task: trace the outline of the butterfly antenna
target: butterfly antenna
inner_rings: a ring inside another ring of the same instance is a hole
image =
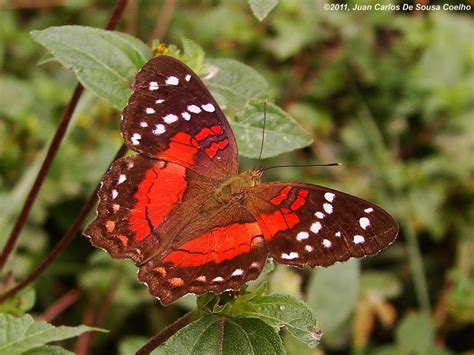
[[[292,165],[283,165],[271,166],[260,170],[263,171],[261,172],[268,170],[278,168],[287,168],[292,167],[290,168],[299,167],[325,167],[336,166],[340,166],[343,164],[336,162],[335,163],[321,164],[312,164]]]
[[[261,159],[263,152],[265,136],[266,121],[267,107],[268,101],[266,98],[264,101],[264,112],[263,121],[262,138],[259,156],[258,159],[256,166],[257,166],[260,171],[261,169]]]

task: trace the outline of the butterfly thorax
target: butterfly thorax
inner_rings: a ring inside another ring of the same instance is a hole
[[[213,200],[217,201],[221,205],[227,205],[237,203],[245,198],[246,192],[251,188],[259,184],[261,179],[262,173],[260,170],[252,169],[243,172],[237,175],[231,177],[224,181],[220,186],[215,189],[213,196]]]

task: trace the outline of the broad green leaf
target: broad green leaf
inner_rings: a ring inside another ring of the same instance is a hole
[[[398,344],[404,351],[404,353],[412,353],[419,354],[432,347],[434,339],[434,327],[429,317],[424,314],[411,314],[402,320],[396,331],[396,336]]]
[[[100,329],[82,325],[75,327],[70,327],[64,326],[56,327],[44,321],[35,321],[30,315],[26,314],[19,318],[6,314],[0,314],[0,353],[12,355],[21,354],[31,349],[39,348],[48,343],[65,339],[77,336],[85,332],[92,331],[101,331]]]
[[[125,355],[134,354],[149,340],[145,337],[139,336],[129,336],[120,342],[119,347],[119,354],[121,355]]]
[[[151,353],[154,355],[169,354],[173,355],[178,354],[240,354],[284,354],[284,349],[279,335],[268,325],[264,322],[258,319],[248,318],[231,318],[210,314],[188,325],[177,332],[166,342]],[[222,352],[219,352],[220,340],[221,340]]]
[[[369,271],[362,273],[360,281],[360,287],[361,293],[369,293],[374,292],[386,298],[393,298],[398,296],[402,292],[402,287],[398,279],[392,274],[387,272],[375,271]]]
[[[135,74],[151,56],[151,51],[143,42],[127,34],[82,26],[62,26],[60,27],[51,27],[41,31],[32,31],[31,34],[34,40],[46,47],[63,66],[74,71],[79,81],[87,88],[119,110],[123,109],[131,93],[130,85]]]
[[[0,304],[0,313],[8,313],[15,316],[19,316],[30,310],[34,306],[36,299],[36,295],[35,291],[32,287],[28,287],[21,291],[12,297],[8,299],[4,302]]]
[[[308,287],[308,303],[311,307],[318,315],[323,332],[330,332],[335,330],[348,318],[352,311],[356,302],[359,288],[359,260],[352,259],[345,262],[336,264],[326,268],[318,269],[314,271]]]
[[[198,73],[200,73],[200,71],[203,66],[205,55],[204,50],[195,42],[186,38],[182,38],[183,51],[184,53],[181,59],[185,63]]]
[[[272,103],[268,103],[267,107],[264,144],[262,158],[267,158],[307,146],[312,143],[312,138],[291,116],[276,105]],[[263,130],[264,116],[264,103],[261,101],[253,101],[240,113],[231,122],[237,141],[240,154],[246,157],[253,158],[258,158],[260,150]]]
[[[272,9],[278,4],[278,0],[249,0],[249,3],[253,13],[258,20],[261,21],[267,16]]]
[[[251,99],[265,98],[268,89],[268,85],[265,79],[257,72],[253,69],[235,60],[229,59],[207,59],[205,63],[216,69],[211,70],[209,76],[212,76],[208,80],[205,79],[206,85],[210,90],[218,103],[232,117],[236,112],[240,112]]]
[[[74,355],[74,353],[58,346],[54,346],[47,345],[32,349],[22,354],[25,355]]]
[[[300,300],[292,296],[277,294],[261,296],[241,304],[236,303],[234,310],[239,316],[254,317],[264,321],[278,330],[283,326],[292,335],[312,347],[317,346],[321,337],[321,333],[318,324],[318,320],[315,313],[310,308],[310,307]]]

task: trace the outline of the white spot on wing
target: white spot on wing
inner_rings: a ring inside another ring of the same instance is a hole
[[[174,76],[171,76],[167,78],[166,83],[166,84],[171,85],[177,85],[179,84],[179,80],[178,78]]]
[[[206,282],[207,279],[206,276],[202,275],[198,277],[194,280],[197,281],[202,282]]]
[[[359,219],[359,223],[362,229],[363,227],[364,231],[369,225],[370,227],[370,220],[366,217],[362,217]]]
[[[215,111],[215,107],[210,103],[207,104],[203,105],[201,105],[201,106],[203,110],[209,112],[213,112]]]
[[[299,241],[301,241],[308,238],[309,237],[309,233],[304,231],[302,231],[297,234],[296,239]]]
[[[138,145],[139,143],[140,138],[141,140],[141,135],[137,133],[134,133],[131,138],[132,144],[134,145]]]
[[[243,274],[243,270],[241,269],[236,269],[232,274],[232,276],[239,276]]]
[[[145,112],[148,114],[154,114],[155,112],[155,110],[153,108],[149,107],[147,107]]]
[[[189,121],[191,119],[191,115],[186,111],[184,112],[182,112],[181,115],[183,118],[184,119],[187,121]]]
[[[249,266],[252,268],[260,268],[260,264],[257,262],[251,262],[253,263]]]
[[[326,239],[324,239],[322,243],[324,246],[324,247],[329,248],[333,245],[332,244],[330,240]]]
[[[112,199],[115,199],[118,195],[118,191],[115,189],[113,189],[112,192]]]
[[[113,204],[112,207],[114,213],[115,213],[120,209],[120,205],[116,204]]]
[[[340,237],[341,236],[341,232],[339,231],[335,233],[336,238],[337,237]]]
[[[370,207],[365,209],[364,208],[364,212],[369,213],[373,212],[373,208]]]
[[[188,73],[185,77],[186,82],[187,81],[190,81],[191,77],[190,73],[189,75]]]
[[[216,277],[211,281],[216,282],[222,282],[225,280],[221,277]]]
[[[163,117],[164,122],[167,122],[165,123],[170,124],[175,122],[179,119],[178,118],[176,115],[172,114],[169,114]]]
[[[321,230],[322,226],[320,222],[316,222],[312,224],[310,228],[311,232],[314,232],[312,233],[316,234]]]
[[[188,107],[187,105],[187,110],[193,113],[197,113],[196,114],[201,112],[202,111],[198,106],[194,105],[189,105]]]
[[[323,219],[325,216],[325,214],[319,211],[315,213],[315,216],[319,219]]]
[[[335,194],[330,192],[326,192],[324,195],[324,197],[328,202],[332,202],[334,200]]]
[[[354,235],[354,236],[353,240],[354,244],[360,244],[365,242],[365,238],[363,236],[359,235]]]
[[[162,99],[159,99],[155,101],[157,104],[160,104],[164,102],[166,100]]]
[[[158,90],[159,87],[157,82],[155,81],[151,81],[149,84],[149,90],[151,91]]]
[[[299,254],[296,252],[291,252],[289,253],[282,253],[281,256],[282,259],[290,260],[295,259],[299,257]]]
[[[333,206],[329,203],[324,203],[323,206],[324,211],[328,214],[331,214],[333,211]]]
[[[148,127],[148,126],[147,122],[142,121],[141,123],[140,121],[140,126],[144,128],[147,127]]]
[[[156,127],[152,132],[153,134],[158,135],[159,135],[165,132],[166,130],[165,126],[162,124],[158,124],[154,127]]]
[[[305,248],[306,251],[311,252],[315,249],[310,245],[306,245]]]
[[[118,184],[120,184],[124,182],[125,180],[126,182],[126,175],[124,174],[120,174],[119,178],[118,179]]]

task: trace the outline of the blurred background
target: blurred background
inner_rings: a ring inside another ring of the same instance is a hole
[[[279,265],[267,275],[271,291],[296,295],[306,301],[318,314],[324,334],[322,345],[312,350],[284,335],[289,354],[429,354],[472,353],[474,349],[474,176],[474,57],[472,13],[440,11],[377,11],[357,12],[325,11],[320,0],[282,0],[262,23],[254,17],[246,1],[130,1],[117,30],[129,33],[149,43],[159,33],[165,43],[180,45],[182,36],[193,40],[205,49],[207,57],[235,58],[254,68],[271,83],[271,99],[286,110],[315,138],[312,146],[267,160],[263,165],[342,162],[343,167],[275,169],[266,174],[266,180],[298,180],[324,185],[368,199],[390,212],[400,224],[401,232],[396,242],[377,256],[361,261],[351,261],[326,269],[295,269]],[[31,39],[28,31],[73,24],[103,28],[115,5],[113,0],[74,0],[16,1],[1,0],[0,5],[0,245],[4,243],[33,180],[76,82],[74,74],[52,61],[38,66],[46,51]],[[22,296],[30,311],[58,325],[90,324],[99,314],[110,333],[95,336],[91,351],[127,354],[196,304],[190,296],[165,309],[136,280],[136,268],[129,261],[114,261],[105,253],[92,247],[87,239],[79,235],[55,263]],[[21,280],[58,242],[101,177],[122,141],[119,131],[119,112],[88,92],[81,99],[69,131],[19,241],[17,252],[6,267]],[[408,4],[444,4],[436,1],[422,0]],[[242,167],[252,167],[256,162],[243,158]]]

